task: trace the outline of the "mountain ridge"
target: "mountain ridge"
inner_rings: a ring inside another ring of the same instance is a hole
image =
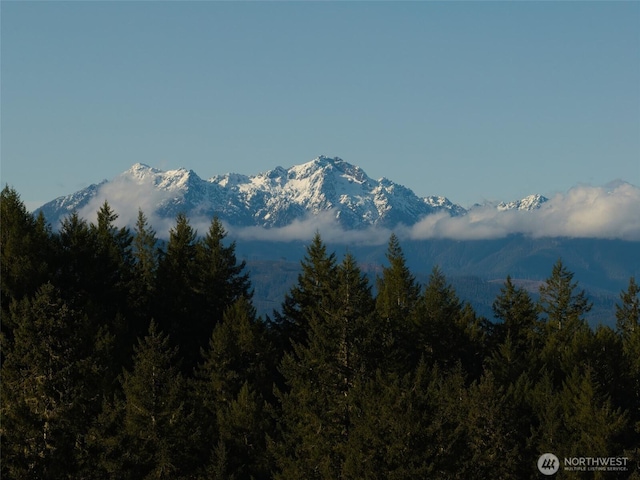
[[[554,262],[560,257],[602,305],[594,309],[592,321],[615,322],[608,309],[631,276],[640,277],[640,223],[637,214],[640,203],[640,189],[625,182],[613,182],[603,187],[578,188],[550,199],[538,194],[509,202],[491,202],[465,209],[442,196],[418,197],[409,189],[386,178],[371,179],[364,170],[341,159],[321,156],[308,162],[287,168],[279,166],[255,175],[225,173],[204,179],[192,170],[185,168],[164,171],[138,162],[110,181],[106,180],[43,205],[40,210],[52,225],[76,209],[85,219],[94,214],[105,200],[128,226],[133,226],[139,208],[147,215],[162,239],[174,222],[177,213],[185,213],[199,232],[205,231],[214,215],[227,224],[231,241],[237,241],[239,259],[246,260],[255,282],[256,297],[261,299],[261,314],[279,303],[290,281],[295,281],[298,264],[304,255],[305,244],[315,230],[334,251],[354,253],[362,265],[384,265],[386,243],[391,232],[398,233],[410,268],[419,278],[427,278],[432,267],[438,265],[484,315],[491,315],[491,305],[487,303],[506,276],[528,282],[543,282]],[[626,237],[608,234],[615,231],[630,232]]]
[[[467,215],[466,209],[442,196],[419,197],[410,189],[385,177],[375,180],[369,177],[364,170],[337,157],[332,158],[321,155],[310,161],[287,168],[279,166],[267,171],[253,175],[230,173],[215,175],[205,180],[192,170],[185,168],[162,170],[143,163],[136,163],[112,180],[104,180],[72,194],[56,198],[38,208],[53,225],[75,210],[84,214],[92,201],[102,194],[108,202],[110,189],[113,197],[128,195],[131,201],[153,209],[149,214],[156,214],[162,218],[171,218],[181,211],[189,216],[217,216],[232,226],[282,227],[304,218],[329,212],[345,229],[359,229],[371,226],[394,227],[398,225],[414,225],[427,215],[441,213],[453,217]],[[540,194],[515,202],[501,203],[499,208],[506,210],[525,204],[528,198],[533,197],[546,200]],[[151,195],[156,203],[151,205],[145,195]],[[120,191],[114,191],[117,184],[122,187]],[[93,211],[100,205],[93,205]]]

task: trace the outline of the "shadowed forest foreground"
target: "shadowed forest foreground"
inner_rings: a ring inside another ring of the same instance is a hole
[[[493,303],[494,319],[479,317],[470,305],[459,298],[441,270],[435,267],[425,285],[420,285],[406,265],[400,243],[393,234],[389,240],[386,262],[372,287],[350,253],[341,258],[328,251],[319,234],[309,243],[298,280],[270,318],[258,318],[252,302],[252,282],[220,222],[214,218],[206,235],[199,237],[184,215],[178,215],[168,241],[162,248],[142,211],[133,230],[113,226],[118,215],[105,202],[94,225],[71,213],[55,234],[42,218],[29,215],[15,190],[5,186],[1,199],[1,239],[2,373],[1,392],[2,478],[11,479],[269,479],[494,479],[544,478],[535,463],[547,451],[559,457],[625,457],[628,469],[616,472],[559,470],[557,478],[640,478],[640,288],[631,277],[616,306],[616,328],[590,328],[584,318],[591,303],[560,259],[553,266],[536,302],[508,278]]]

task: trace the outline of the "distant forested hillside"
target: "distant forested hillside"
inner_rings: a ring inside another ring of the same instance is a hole
[[[539,286],[548,276],[550,266],[560,259],[575,275],[593,303],[593,307],[585,316],[592,328],[602,324],[613,327],[616,321],[614,306],[620,291],[626,287],[630,277],[640,278],[640,242],[599,239],[544,238],[533,239],[518,235],[502,239],[465,241],[441,240],[402,241],[403,251],[408,266],[422,285],[426,283],[433,268],[437,266],[443,271],[462,299],[471,303],[478,314],[493,320],[492,304],[507,276],[537,299]],[[239,241],[237,248],[238,256],[247,262],[247,267],[252,273],[256,306],[261,314],[268,314],[282,302],[284,295],[296,280],[306,248],[303,242],[275,242]],[[373,246],[328,244],[328,248],[340,256],[348,252],[355,256],[362,270],[373,280],[382,270],[385,260],[386,246]]]

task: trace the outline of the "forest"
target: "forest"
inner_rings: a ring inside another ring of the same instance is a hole
[[[117,214],[105,201],[93,224],[72,213],[54,230],[42,217],[29,213],[15,190],[7,185],[1,192],[1,402],[0,406],[1,474],[3,479],[510,479],[546,478],[536,464],[542,453],[554,453],[559,459],[581,457],[625,457],[626,469],[613,472],[559,470],[557,478],[640,478],[640,288],[633,277],[615,305],[616,326],[591,328],[584,319],[592,303],[560,258],[551,266],[536,301],[508,277],[493,302],[493,318],[480,317],[457,293],[437,266],[422,286],[407,267],[399,239],[390,235],[385,263],[374,280],[369,280],[349,252],[341,258],[329,251],[318,231],[308,245],[297,281],[271,316],[258,316],[252,302],[252,280],[221,222],[215,217],[204,235],[195,231],[184,214],[177,215],[166,242],[161,243],[142,210],[134,228],[115,227]]]

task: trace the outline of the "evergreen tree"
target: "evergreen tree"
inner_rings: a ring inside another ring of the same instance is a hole
[[[61,227],[56,238],[57,244],[55,272],[56,271],[55,283],[61,290],[69,301],[81,308],[86,308],[90,302],[92,292],[97,290],[98,279],[93,273],[99,270],[95,255],[97,247],[95,238],[86,221],[78,216],[78,212],[73,212],[62,220]]]
[[[394,373],[388,374],[378,371],[376,377],[354,390],[353,423],[345,453],[342,478],[400,479],[411,478],[474,478],[474,467],[470,460],[469,439],[464,427],[467,417],[468,405],[465,375],[459,365],[445,373],[437,367],[431,369],[421,361],[415,371],[400,378]]]
[[[468,412],[466,408],[468,392],[467,386],[468,380],[460,362],[447,370],[443,370],[437,365],[433,368],[428,368],[422,361],[416,372],[421,399],[415,408],[425,411],[428,415],[419,427],[425,431],[426,439],[415,447],[424,450],[429,473],[424,478],[466,478],[471,476],[473,465],[467,465],[470,451],[468,446],[469,442],[465,430],[465,424]]]
[[[228,246],[223,245],[226,233],[219,219],[214,218],[205,237],[196,243],[196,263],[198,270],[193,287],[196,301],[190,321],[190,329],[193,338],[191,344],[185,347],[198,351],[206,346],[215,326],[221,322],[225,311],[240,299],[250,300],[253,294],[248,273],[243,272],[246,266],[245,262],[237,262],[235,254],[235,241]]]
[[[185,214],[178,214],[175,227],[171,231],[166,253],[160,260],[158,270],[158,285],[157,290],[159,311],[155,315],[164,329],[181,348],[184,362],[184,372],[190,375],[198,363],[200,349],[206,346],[215,325],[222,321],[223,312],[238,299],[244,297],[250,299],[253,294],[248,274],[243,272],[246,266],[244,262],[238,263],[235,256],[235,242],[225,247],[223,241],[227,234],[218,218],[213,219],[207,234],[202,240],[196,240],[197,233],[192,229]]]
[[[282,307],[282,313],[276,312],[274,325],[277,337],[282,341],[281,350],[290,351],[293,343],[306,344],[310,319],[325,306],[321,303],[327,301],[329,292],[334,288],[336,265],[335,253],[328,254],[326,246],[322,241],[320,235],[316,232],[311,243],[307,248],[305,256],[301,262],[302,273],[298,277],[297,283],[285,297]]]
[[[528,292],[524,289],[515,286],[512,281],[510,276],[507,276],[505,283],[492,306],[495,317],[502,322],[496,326],[495,333],[496,343],[502,343],[509,336],[518,350],[529,348],[537,326],[537,313],[536,306]]]
[[[89,301],[92,307],[86,307],[93,316],[110,330],[115,337],[114,352],[114,360],[119,366],[127,364],[131,356],[135,340],[141,332],[131,301],[131,292],[135,290],[134,259],[131,250],[133,237],[128,227],[116,228],[115,223],[118,217],[106,200],[97,213],[97,222],[89,226],[91,239],[94,243],[94,271],[90,273]]]
[[[157,246],[158,241],[155,230],[149,225],[148,220],[142,210],[139,210],[132,244],[133,249],[132,251],[134,262],[135,284],[140,295],[147,301],[152,298],[155,287],[158,264],[158,254],[159,250]],[[146,302],[140,302],[143,303],[142,309],[146,309]]]
[[[467,440],[468,452],[466,461],[462,461],[458,474],[466,478],[487,478],[514,479],[523,478],[523,471],[522,466],[526,459],[522,457],[521,449],[524,443],[518,435],[517,410],[513,392],[508,393],[494,379],[490,372],[481,377],[480,381],[470,386],[464,407],[466,418],[462,423]]]
[[[513,384],[522,374],[526,372],[528,365],[524,363],[524,356],[527,352],[516,348],[509,334],[506,339],[501,343],[495,347],[485,361],[485,368],[486,372],[491,372],[495,379],[501,386],[506,387]]]
[[[228,451],[223,441],[220,440],[213,451],[211,457],[211,459],[206,469],[204,476],[199,477],[208,480],[235,480],[235,476],[229,472],[228,461]]]
[[[587,297],[584,290],[577,291],[578,283],[573,281],[574,274],[567,269],[560,259],[553,266],[551,275],[540,288],[540,296],[538,307],[544,323],[543,336],[544,345],[541,354],[541,359],[547,366],[557,382],[570,372],[574,365],[584,363],[587,359],[592,333],[584,317],[592,306]]]
[[[509,275],[503,287],[493,303],[494,316],[502,322],[494,324],[491,341],[493,351],[488,361],[488,368],[493,372],[496,379],[505,387],[514,382],[524,371],[533,371],[536,353],[540,348],[536,342],[538,338],[538,322],[536,306],[527,291],[514,285]]]
[[[592,304],[588,299],[584,290],[577,292],[578,283],[573,281],[574,274],[568,270],[560,259],[553,266],[551,275],[540,288],[539,310],[545,317],[546,322],[551,328],[559,330],[574,329],[583,324],[583,316],[590,311]]]
[[[628,416],[619,409],[614,408],[609,397],[603,395],[595,382],[590,367],[583,370],[576,366],[573,371],[568,375],[559,394],[563,413],[562,417],[567,436],[565,444],[559,449],[559,453],[566,457],[581,456],[604,457],[611,455],[611,452],[621,452],[621,447],[617,442],[617,438],[626,426]]]
[[[125,370],[121,379],[123,398],[117,397],[106,405],[99,421],[104,429],[95,441],[100,452],[102,474],[107,478],[156,479],[186,478],[195,474],[198,466],[195,461],[200,441],[199,428],[193,416],[185,381],[178,368],[177,348],[171,347],[168,336],[157,330],[155,323],[151,322],[147,336],[141,340],[135,350],[133,369],[129,371]]]
[[[153,303],[156,298],[156,281],[158,268],[159,254],[158,240],[154,229],[150,226],[147,218],[143,212],[139,209],[131,247],[131,254],[133,258],[132,273],[133,279],[129,293],[128,301],[131,313],[127,320],[130,324],[130,332],[134,339],[145,336],[148,320],[153,313]],[[131,342],[132,347],[136,342]],[[129,361],[125,365],[130,366]]]
[[[483,317],[478,316],[470,303],[464,302],[463,306],[460,314],[456,321],[456,328],[461,333],[457,347],[457,353],[456,357],[459,358],[462,366],[465,370],[470,379],[479,379],[483,371],[483,364],[489,350],[487,346],[488,342],[487,338],[490,327],[488,327],[489,321]]]
[[[246,381],[234,399],[227,404],[221,406],[217,413],[217,423],[219,427],[219,443],[213,454],[216,461],[210,466],[209,471],[219,469],[221,461],[219,454],[221,443],[225,448],[225,473],[237,479],[269,478],[271,468],[266,446],[267,433],[271,430],[270,421],[264,409],[264,402],[261,395],[252,390]]]
[[[13,306],[11,314],[15,327],[13,339],[2,344],[6,359],[2,366],[2,401],[3,473],[12,478],[77,478],[88,460],[84,456],[86,437],[91,421],[100,408],[100,398],[105,387],[103,383],[110,339],[81,313],[69,307],[51,284],[45,284],[32,299],[26,298]]]
[[[406,322],[418,302],[420,295],[420,287],[415,278],[407,266],[398,238],[393,233],[389,240],[386,256],[389,266],[382,269],[382,276],[377,278],[377,287],[376,308],[381,317],[398,322]]]
[[[616,305],[616,330],[622,344],[622,351],[624,360],[622,364],[627,366],[626,373],[626,381],[622,384],[627,386],[627,393],[622,404],[627,407],[630,414],[630,425],[627,434],[630,446],[635,449],[636,460],[640,461],[637,438],[640,433],[640,296],[640,288],[632,276],[626,291],[620,293],[620,303]],[[617,372],[625,373],[625,369],[618,366]]]
[[[39,287],[50,279],[50,262],[52,255],[52,245],[51,232],[42,215],[36,219],[28,212],[15,189],[5,186],[0,194],[0,306],[2,310],[2,332],[9,335],[12,328],[9,312],[9,308],[12,302],[21,300],[27,296],[33,295]]]
[[[378,314],[384,322],[383,340],[388,347],[384,352],[395,358],[380,359],[393,364],[396,371],[406,373],[412,356],[411,346],[413,342],[411,336],[413,332],[412,328],[416,310],[420,297],[420,286],[408,268],[397,237],[393,233],[390,238],[386,255],[389,266],[383,268],[381,276],[377,278],[377,285],[376,308]]]
[[[105,283],[115,292],[127,289],[132,281],[130,272],[133,262],[131,248],[133,237],[128,227],[116,228],[115,223],[118,217],[106,200],[97,213],[97,220],[95,224],[91,224],[91,228],[94,232],[96,238],[97,252],[102,269],[100,273]]]
[[[609,326],[598,325],[592,337],[591,345],[588,355],[588,364],[591,369],[594,382],[598,385],[602,394],[611,398],[613,404],[628,409],[632,406],[630,401],[633,397],[631,388],[632,382],[629,374],[631,370],[629,359],[625,357],[621,338]]]
[[[477,319],[471,307],[462,303],[459,299],[453,287],[447,283],[445,276],[438,267],[434,267],[424,291],[417,313],[414,335],[416,342],[415,365],[422,354],[429,363],[436,362],[446,368],[453,367],[458,361],[465,360],[465,369],[477,371],[476,362],[480,363],[482,359],[477,358],[472,345],[476,341],[472,338],[479,335]]]
[[[223,243],[227,234],[220,220],[216,217],[212,221],[206,236],[198,243],[197,258],[198,264],[201,270],[198,287],[204,301],[205,323],[203,331],[209,337],[214,326],[222,320],[223,312],[241,298],[251,299],[253,295],[248,273],[245,272],[246,262],[237,262],[235,251],[236,245],[234,241],[226,247]]]
[[[387,374],[378,370],[375,377],[357,386],[353,391],[352,424],[348,441],[344,448],[344,461],[341,472],[341,478],[350,479],[377,479],[428,478],[430,472],[428,463],[430,446],[427,430],[428,418],[431,413],[421,380],[412,375],[407,375],[401,380],[396,373]]]
[[[271,396],[271,372],[269,366],[273,358],[263,325],[255,318],[255,310],[247,298],[241,297],[226,311],[222,322],[215,326],[207,349],[203,349],[203,361],[196,371],[196,387],[200,403],[204,409],[203,415],[209,419],[208,424],[214,425],[219,411],[236,399],[245,384],[259,396]],[[212,438],[215,433],[211,429],[207,434]]]
[[[345,385],[352,385],[363,378],[369,378],[378,366],[382,347],[379,334],[380,330],[378,318],[375,314],[375,303],[367,277],[362,273],[355,259],[351,254],[347,254],[337,271],[337,286],[330,294],[331,301],[326,305],[323,317],[326,323],[333,324],[340,327],[337,331],[338,336],[333,339],[338,343]]]
[[[532,421],[532,427],[529,442],[539,454],[546,452],[555,452],[556,456],[560,456],[560,452],[566,445],[568,438],[562,422],[562,405],[551,374],[544,368],[540,374],[531,391],[530,403],[533,412]]]
[[[202,338],[202,332],[198,329],[197,320],[200,315],[198,289],[200,271],[198,263],[197,252],[196,232],[191,226],[187,217],[183,214],[178,214],[175,226],[170,229],[166,251],[160,258],[158,267],[155,308],[153,316],[158,322],[159,329],[169,335],[174,345],[180,346],[180,352],[183,358],[183,373],[190,374],[198,362]]]
[[[307,344],[294,344],[294,353],[286,353],[282,363],[281,370],[289,388],[289,392],[277,392],[282,408],[282,441],[274,446],[273,451],[280,470],[279,478],[339,478],[344,460],[344,450],[350,434],[354,390],[373,374],[370,370],[370,347],[376,343],[367,337],[371,332],[369,328],[374,320],[374,302],[366,279],[357,266],[352,256],[347,255],[337,271],[335,289],[325,292],[325,297],[319,300],[319,309],[314,312],[310,320]]]
[[[629,282],[628,289],[620,293],[620,303],[616,305],[616,326],[618,333],[622,338],[625,343],[629,343],[630,339],[640,327],[640,287],[636,282],[634,277],[630,277]]]

